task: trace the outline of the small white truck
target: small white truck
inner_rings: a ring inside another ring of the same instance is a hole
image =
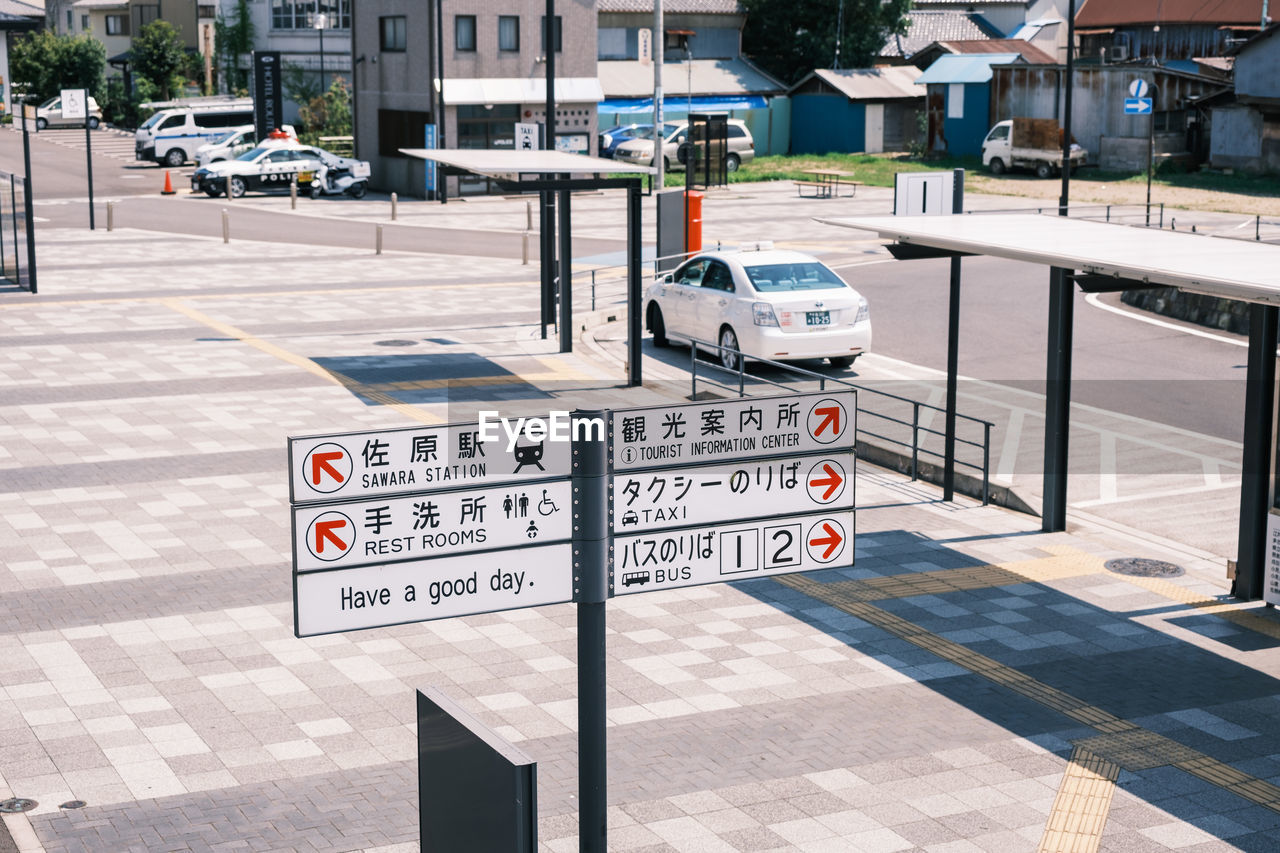
[[[982,145],[982,162],[994,175],[1000,175],[1012,168],[1026,168],[1034,171],[1038,178],[1047,178],[1060,172],[1063,165],[1060,129],[1055,119],[1014,118],[999,122],[989,131]],[[1087,163],[1088,151],[1073,142],[1070,148],[1069,161],[1072,170]]]

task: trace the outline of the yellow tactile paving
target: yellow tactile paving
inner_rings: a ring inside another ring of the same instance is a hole
[[[214,318],[175,299],[161,300],[163,305],[217,331],[227,337],[238,340],[265,353],[350,390],[353,394],[358,394],[393,409],[418,422],[430,425],[443,423],[444,419],[417,407],[403,403],[386,394],[326,369],[309,358],[299,355]]]
[[[1092,853],[1099,849],[1120,768],[1116,764],[1078,746],[1072,752],[1038,849],[1038,853]]]

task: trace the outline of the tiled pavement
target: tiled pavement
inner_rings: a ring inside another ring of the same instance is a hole
[[[253,244],[255,264],[242,263],[244,245],[133,234],[42,233],[42,295],[0,293],[0,792],[38,800],[34,812],[5,818],[16,843],[44,851],[308,850],[398,853],[417,848],[413,688],[435,684],[538,760],[541,849],[576,850],[575,615],[569,604],[298,641],[292,635],[284,436],[460,418],[486,396],[524,411],[650,402],[671,388],[629,393],[614,387],[616,369],[556,355],[525,326],[535,305],[527,271],[508,262],[457,262]],[[823,573],[621,597],[608,605],[610,849],[632,851],[1273,850],[1280,827],[1280,628],[1271,610],[1219,605],[1221,565],[1090,526],[1043,536],[1033,518],[968,503],[941,505],[932,489],[865,466],[859,476],[857,564]],[[1190,572],[1169,582],[1126,578],[1104,570],[1103,558],[1134,555],[1175,560]],[[183,271],[157,285],[136,275],[141,259]]]

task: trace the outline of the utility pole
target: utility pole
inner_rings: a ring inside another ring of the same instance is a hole
[[[662,148],[662,130],[664,123],[663,82],[663,70],[665,43],[664,15],[661,0],[654,0],[654,30],[652,40],[652,55],[654,67],[654,88],[653,149],[655,153],[653,165],[656,169],[655,187],[659,191],[663,189],[665,182],[664,159],[657,154]]]

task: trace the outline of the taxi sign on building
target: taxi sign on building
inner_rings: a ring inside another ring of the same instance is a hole
[[[614,415],[614,471],[680,466],[723,460],[852,448],[854,441],[855,392],[849,391],[751,398],[617,411]]]

